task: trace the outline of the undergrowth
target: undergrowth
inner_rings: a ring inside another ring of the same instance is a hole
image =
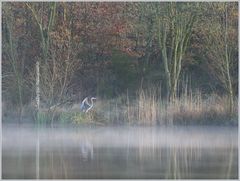
[[[194,93],[190,91],[184,93],[173,101],[170,102],[165,99],[162,99],[159,93],[155,89],[141,90],[137,92],[135,98],[131,98],[126,95],[121,95],[115,99],[105,100],[98,99],[92,110],[87,113],[80,112],[78,103],[70,107],[66,108],[62,107],[51,111],[47,110],[41,109],[38,115],[38,124],[58,123],[85,124],[108,125],[108,124],[117,125],[125,124],[130,125],[146,125],[150,126],[159,125],[201,125],[205,124],[210,125],[237,125],[237,99],[235,99],[234,106],[235,104],[235,109],[233,113],[229,113],[228,98],[225,96],[219,96],[215,94],[207,95],[202,95],[199,90]],[[12,108],[4,109],[3,119],[6,121],[10,118],[7,115],[15,115],[14,111],[8,112]],[[25,117],[32,116],[33,112],[33,108],[30,106],[25,106],[24,113]]]

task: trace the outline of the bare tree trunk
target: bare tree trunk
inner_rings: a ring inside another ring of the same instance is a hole
[[[233,114],[234,102],[233,92],[232,87],[231,81],[229,81],[229,85],[230,83],[229,88],[229,109],[231,116]]]
[[[23,75],[20,67],[18,66],[16,57],[17,57],[16,53],[17,53],[15,45],[15,43],[14,39],[12,35],[12,21],[10,16],[9,19],[10,23],[7,22],[7,26],[9,34],[7,38],[8,38],[9,42],[9,52],[10,60],[13,70],[14,75],[16,79],[17,86],[18,102],[19,119],[19,123],[21,123],[22,118],[23,106],[22,95],[23,79]]]
[[[179,80],[180,74],[182,70],[182,59],[186,52],[187,47],[192,33],[193,24],[195,21],[195,15],[193,12],[190,16],[185,16],[184,12],[180,11],[174,3],[172,3],[166,7],[168,13],[166,17],[157,16],[158,22],[158,39],[162,56],[165,72],[167,92],[167,97],[169,101],[174,101],[176,97],[177,93],[177,87]]]
[[[229,107],[229,111],[232,116],[233,110],[233,97],[232,82],[230,72],[230,65],[229,58],[228,41],[228,10],[227,12],[228,8],[226,3],[225,12],[225,31],[224,35],[225,47],[225,57],[226,73],[227,84],[226,86],[228,90],[226,91],[228,91]]]
[[[42,22],[42,16],[38,15],[36,10],[28,3],[26,3],[26,6],[29,8],[33,15],[38,25],[41,36],[41,41],[42,46],[43,58],[46,64],[47,60],[49,47],[50,38],[48,37],[51,35],[49,35],[54,25],[56,13],[56,2],[51,2],[49,6],[50,11],[50,15],[47,27],[45,28]],[[46,35],[44,35],[44,32],[46,32]]]
[[[40,84],[39,86],[40,78],[40,73],[39,68],[40,64],[39,66],[39,61],[37,61],[36,64],[36,104],[37,118],[37,122],[39,121],[39,117],[38,114],[39,116],[40,101]]]
[[[234,109],[234,97],[233,84],[232,69],[235,63],[237,63],[235,53],[237,53],[236,46],[237,48],[237,39],[234,39],[234,34],[237,35],[237,28],[235,24],[235,20],[230,16],[233,10],[231,6],[229,6],[227,2],[219,4],[211,4],[216,6],[218,16],[212,14],[212,18],[211,22],[216,22],[213,25],[215,31],[208,31],[213,28],[207,29],[207,33],[209,33],[209,37],[207,38],[205,43],[209,58],[208,62],[211,72],[219,81],[226,92],[228,98],[227,103],[229,115],[233,117]]]

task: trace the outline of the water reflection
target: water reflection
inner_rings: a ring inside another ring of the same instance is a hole
[[[14,178],[18,179],[23,178],[53,178],[57,179],[92,178],[156,178],[161,179],[184,178],[238,178],[237,134],[237,128],[215,127],[183,127],[147,128],[139,127],[83,128],[40,128],[38,131],[36,128],[29,126],[16,127],[12,126],[3,126],[2,170],[3,178]]]

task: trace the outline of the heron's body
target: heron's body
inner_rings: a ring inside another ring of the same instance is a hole
[[[86,112],[86,111],[90,106],[88,102],[88,97],[86,97],[82,102],[80,106],[80,110],[84,112]]]
[[[87,113],[88,111],[92,109],[93,105],[93,100],[97,99],[94,97],[91,98],[91,102],[89,105],[88,98],[87,96],[82,102],[80,106],[80,110]]]

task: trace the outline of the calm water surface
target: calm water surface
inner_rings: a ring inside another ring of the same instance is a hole
[[[217,179],[222,178],[238,178],[238,151],[237,128],[221,127],[163,127],[159,128],[143,127],[111,127],[105,128],[101,127],[67,128],[42,128],[38,129],[32,126],[23,126],[3,125],[2,150],[2,177],[5,179],[29,179],[40,178],[52,179],[111,178],[133,178],[137,179],[146,178],[166,179],[183,178],[213,178]]]

